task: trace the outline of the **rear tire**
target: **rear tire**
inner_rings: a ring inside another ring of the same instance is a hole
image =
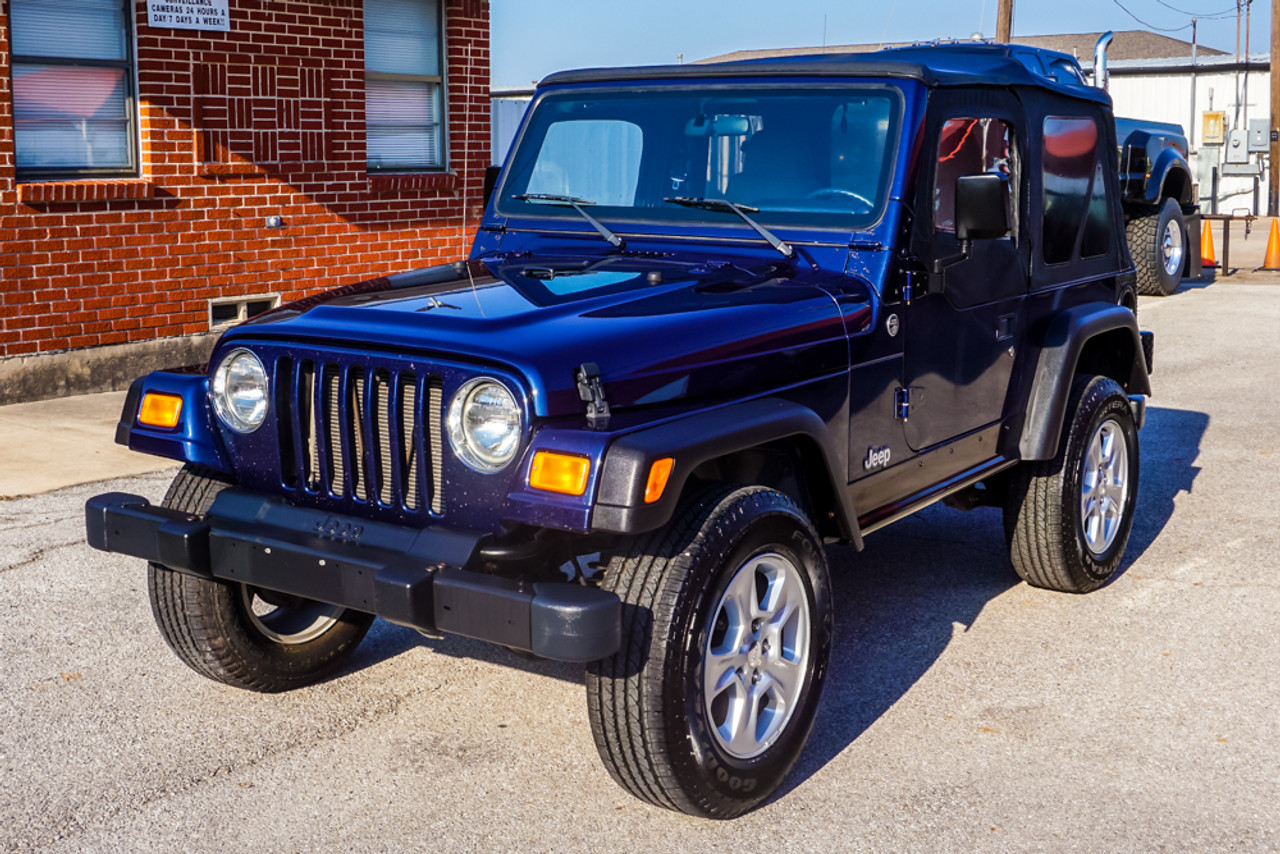
[[[1198,247],[1188,247],[1187,242],[1187,231],[1181,208],[1175,199],[1166,198],[1151,214],[1131,220],[1126,227],[1126,237],[1137,274],[1137,289],[1140,295],[1165,296],[1173,294],[1180,283],[1188,251],[1198,251]]]
[[[1063,592],[1084,593],[1102,586],[1118,569],[1130,534],[1137,495],[1139,470],[1138,436],[1130,403],[1120,386],[1108,377],[1081,375],[1073,383],[1058,454],[1052,460],[1024,462],[1014,470],[1003,517],[1013,565],[1020,576],[1030,585]]]
[[[154,618],[167,643],[184,663],[203,676],[237,687],[262,692],[278,692],[312,684],[333,672],[353,653],[372,623],[374,616],[304,599],[279,594],[244,585],[186,575],[152,562],[148,565],[149,592]],[[198,515],[206,513],[219,492],[231,484],[220,473],[188,464],[177,474],[163,501],[163,506]]]
[[[588,707],[597,750],[615,780],[639,799],[704,818],[730,818],[751,809],[777,788],[798,758],[811,729],[827,667],[832,631],[831,595],[824,552],[816,531],[794,502],[784,494],[762,487],[723,487],[684,503],[664,529],[637,538],[629,554],[612,558],[602,584],[623,600],[623,647],[612,657],[589,664],[587,679]]]

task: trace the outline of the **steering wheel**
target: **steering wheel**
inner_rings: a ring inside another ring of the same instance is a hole
[[[803,197],[807,200],[831,196],[848,197],[855,199],[870,208],[874,208],[874,202],[855,192],[841,187],[829,186],[820,188],[808,193]]]

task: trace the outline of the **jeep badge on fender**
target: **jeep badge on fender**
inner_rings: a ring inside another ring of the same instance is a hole
[[[891,451],[888,445],[884,446],[869,448],[867,454],[862,463],[864,470],[869,471],[875,468],[888,465],[891,457]]]

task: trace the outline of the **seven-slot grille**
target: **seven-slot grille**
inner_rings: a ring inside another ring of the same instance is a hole
[[[443,438],[441,422],[442,384],[439,376],[407,370],[393,370],[317,360],[281,358],[276,369],[281,473],[285,486],[370,506],[416,512],[426,508],[436,515],[443,514]]]

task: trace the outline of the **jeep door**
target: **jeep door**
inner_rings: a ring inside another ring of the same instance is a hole
[[[902,402],[906,417],[903,427],[908,445],[918,452],[999,422],[1005,413],[1008,388],[1022,329],[1022,308],[1028,288],[1029,247],[1019,228],[1025,220],[1025,140],[1020,103],[1010,92],[967,89],[963,91],[936,90],[931,98],[922,168],[915,203],[914,254],[926,269],[945,268],[914,288],[912,304],[902,306],[905,345]],[[955,233],[955,199],[957,178],[995,172],[1008,178],[1011,232],[1003,238],[974,240],[964,253]]]

